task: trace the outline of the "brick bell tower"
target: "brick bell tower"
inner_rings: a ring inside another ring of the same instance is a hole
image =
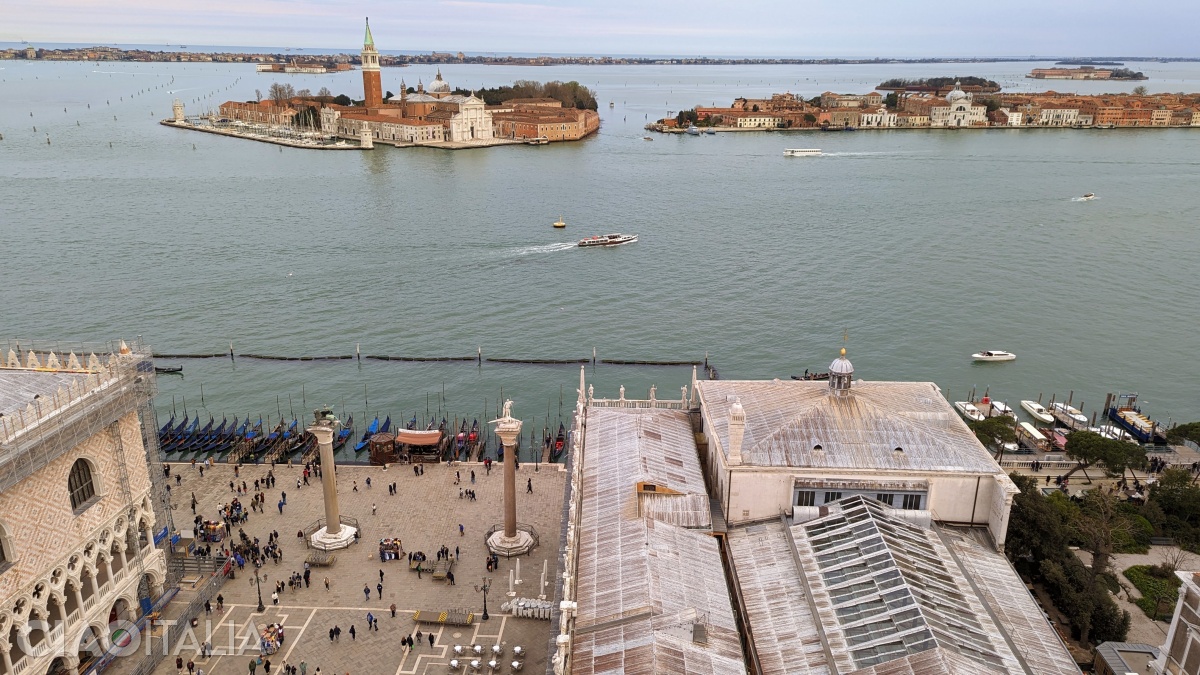
[[[383,102],[379,58],[379,54],[375,47],[369,24],[369,18],[367,18],[363,49],[361,53],[361,67],[363,76],[364,92],[364,105],[369,108],[381,106]]]

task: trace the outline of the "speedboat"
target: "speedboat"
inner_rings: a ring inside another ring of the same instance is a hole
[[[561,229],[566,227],[566,223],[563,221],[561,215],[559,220],[553,223],[553,227],[556,228]]]
[[[708,128],[703,131],[707,135],[714,135],[717,133],[712,128]]]
[[[1015,414],[1012,408],[1004,402],[996,400],[990,400],[990,407],[989,416],[993,417],[1000,416],[1006,416],[1015,418]]]
[[[1022,400],[1020,403],[1021,407],[1032,417],[1036,420],[1043,423],[1049,424],[1053,422],[1053,417],[1046,408],[1036,401],[1030,400]]]
[[[985,361],[989,362],[996,361],[1010,361],[1016,359],[1016,355],[1009,352],[998,350],[986,350],[972,354],[972,358],[977,361]]]
[[[822,154],[820,149],[800,149],[784,149],[784,156],[819,156]]]
[[[953,404],[957,411],[966,419],[970,421],[981,421],[986,418],[983,414],[972,402],[966,401],[958,401]]]
[[[685,131],[688,135],[692,135],[696,136],[700,135],[699,129],[694,125],[690,125]]]
[[[1095,198],[1095,194],[1090,192],[1085,194],[1084,194],[1081,199],[1084,200],[1091,200]]]
[[[1086,428],[1088,425],[1088,418],[1078,409],[1066,403],[1059,402],[1055,402],[1050,406],[1051,413],[1055,419],[1068,428],[1072,430]]]
[[[577,242],[579,247],[592,247],[615,246],[638,241],[638,235],[632,234],[611,233],[611,234],[588,237]]]
[[[653,138],[649,136],[644,136],[643,139],[645,141],[653,141]]]

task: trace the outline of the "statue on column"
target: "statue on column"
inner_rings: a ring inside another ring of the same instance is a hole
[[[503,413],[502,418],[511,418],[511,412],[513,401],[507,399],[503,405]]]

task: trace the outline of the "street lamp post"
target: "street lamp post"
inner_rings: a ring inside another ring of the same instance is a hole
[[[487,607],[487,595],[490,588],[491,578],[489,577],[484,577],[482,585],[478,584],[474,586],[476,592],[482,592],[484,601],[483,604],[483,609],[482,620],[486,622],[489,618]]]
[[[257,612],[261,613],[265,611],[265,607],[263,601],[261,593],[261,581],[266,580],[266,573],[260,574],[256,570],[255,576],[258,598]]]

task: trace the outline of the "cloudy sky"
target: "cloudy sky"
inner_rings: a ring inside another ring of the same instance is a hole
[[[327,0],[4,0],[0,15],[0,42],[223,45],[355,49],[361,45],[363,15],[368,15],[380,50],[518,53],[916,57],[927,56],[1131,55],[1200,56],[1193,29],[1200,24],[1200,0],[1165,0],[1146,6],[1115,0],[1087,0],[981,2],[966,0],[691,0],[683,3],[648,0],[384,0],[373,2]]]

